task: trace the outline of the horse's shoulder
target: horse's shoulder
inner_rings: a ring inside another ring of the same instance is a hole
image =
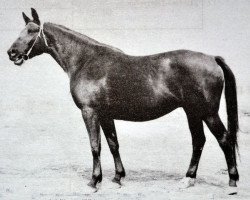
[[[101,95],[102,90],[105,88],[106,84],[106,76],[99,73],[101,72],[93,72],[81,73],[81,71],[71,77],[70,82],[70,90],[73,98],[77,106],[80,107],[83,105],[87,105],[98,104],[98,100]]]

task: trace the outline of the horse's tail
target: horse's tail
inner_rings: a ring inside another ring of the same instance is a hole
[[[237,97],[236,82],[235,77],[233,73],[222,57],[217,56],[216,55],[215,60],[217,63],[222,69],[224,74],[225,82],[225,91],[226,107],[228,118],[228,131],[230,135],[230,140],[233,144],[234,148],[236,147],[236,148],[238,152],[237,133],[239,128],[238,119],[238,114]]]

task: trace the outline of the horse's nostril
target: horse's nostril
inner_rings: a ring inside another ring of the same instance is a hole
[[[10,57],[14,57],[17,53],[17,50],[15,49],[9,49],[7,52]]]
[[[17,50],[16,49],[12,49],[11,52],[11,54],[16,54],[17,52]]]

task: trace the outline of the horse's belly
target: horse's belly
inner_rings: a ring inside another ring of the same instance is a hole
[[[142,102],[139,104],[133,104],[133,103],[122,105],[123,104],[117,105],[113,105],[111,109],[110,107],[108,110],[109,115],[114,119],[130,121],[146,121],[155,119],[163,116],[169,113],[175,109],[179,106],[177,102],[173,100],[169,100],[155,105],[146,105],[146,104]]]

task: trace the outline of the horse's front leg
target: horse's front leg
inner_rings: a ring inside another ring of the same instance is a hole
[[[101,146],[100,127],[100,125],[97,113],[94,108],[89,107],[85,107],[81,109],[82,111],[82,115],[87,129],[89,136],[92,154],[93,156],[93,169],[92,178],[88,185],[94,188],[95,188],[97,183],[102,181],[102,175],[100,158]]]

